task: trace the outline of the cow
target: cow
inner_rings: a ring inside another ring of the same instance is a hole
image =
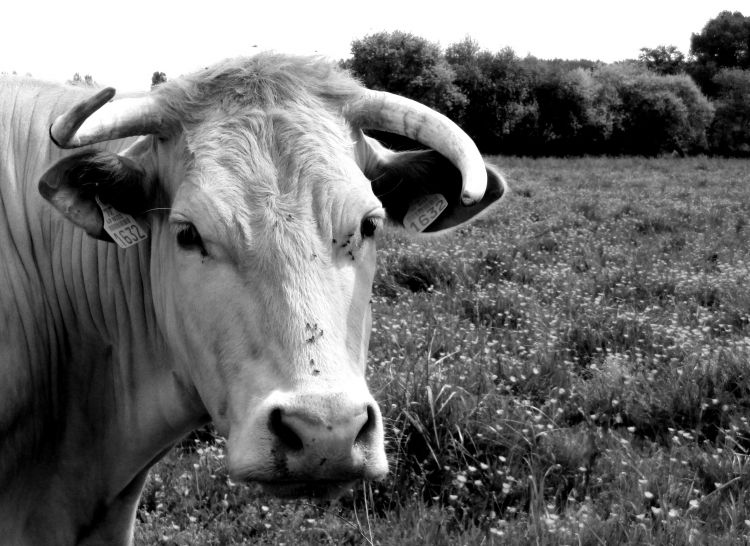
[[[160,85],[148,93],[117,97],[113,89],[89,90],[20,79],[0,79],[0,535],[0,543],[14,545],[131,544],[137,503],[149,468],[190,431],[211,421],[227,441],[227,466],[231,479],[258,482],[272,496],[334,498],[358,479],[380,480],[388,470],[381,413],[365,382],[377,233],[385,229],[408,230],[416,239],[451,230],[489,210],[505,194],[505,181],[493,167],[486,166],[471,139],[446,117],[409,99],[366,88],[337,66],[323,59],[264,53],[248,58],[233,59]],[[409,137],[426,148],[394,153],[362,131],[371,129]]]

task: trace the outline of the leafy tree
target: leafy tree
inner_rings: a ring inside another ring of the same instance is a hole
[[[560,71],[553,67],[536,85],[534,91],[539,112],[537,126],[538,137],[545,154],[560,155],[598,154],[606,152],[606,142],[612,132],[612,121],[607,110],[608,103],[602,103],[602,84],[593,78],[592,71],[581,68]]]
[[[638,59],[647,69],[663,75],[674,75],[685,71],[685,56],[676,46],[672,45],[667,46],[660,45],[655,48],[641,48],[641,53]]]
[[[458,117],[462,126],[484,152],[491,153],[520,153],[529,146],[525,139],[534,132],[530,129],[535,125],[536,108],[531,91],[531,81],[529,72],[512,49],[506,48],[497,53],[479,50],[478,44],[467,37],[461,42],[451,45],[446,51],[446,58],[456,75],[455,83],[467,100]]]
[[[705,93],[713,97],[718,90],[713,81],[714,76],[723,68],[729,68],[750,69],[750,17],[743,16],[740,12],[723,11],[715,18],[710,20],[699,34],[692,34],[691,41],[691,52],[695,59],[691,69],[691,74],[701,86]]]
[[[461,126],[476,140],[482,137],[475,126],[476,111],[482,96],[486,94],[486,88],[489,84],[479,65],[480,48],[477,42],[467,36],[463,41],[451,45],[446,49],[445,58],[455,74],[454,83],[466,99],[459,108],[454,108],[452,113]]]
[[[481,49],[476,41],[467,36],[460,42],[451,45],[446,49],[445,58],[447,62],[453,70],[455,75],[454,82],[461,90],[464,94],[476,92],[480,88],[487,83],[485,78],[480,68],[478,59]]]
[[[714,122],[711,127],[709,136],[712,149],[716,152],[724,155],[741,156],[750,156],[750,71],[735,69],[723,69],[714,78],[713,82],[717,89],[717,98],[714,103],[716,110]]]
[[[385,90],[414,99],[444,113],[448,114],[462,107],[466,99],[453,82],[455,74],[450,65],[446,62],[438,45],[415,35],[398,31],[391,32],[382,32],[367,36],[352,43],[352,58],[344,63],[368,87],[379,90]]]
[[[152,73],[151,84],[152,89],[158,85],[167,81],[166,73],[162,72],[156,71]]]

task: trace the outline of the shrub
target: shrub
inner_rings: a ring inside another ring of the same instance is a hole
[[[603,84],[600,96],[605,101],[603,106],[612,112],[613,133],[608,152],[651,156],[676,151],[681,154],[704,151],[707,146],[706,133],[714,114],[711,105],[687,75],[663,76],[643,71],[636,65],[623,64],[604,67],[593,75]]]

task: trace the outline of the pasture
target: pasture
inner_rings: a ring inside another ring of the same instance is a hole
[[[332,503],[280,502],[227,479],[222,442],[207,430],[191,437],[152,470],[137,514],[137,545],[314,544],[450,545],[455,544],[746,544],[750,537],[750,161],[701,158],[546,159],[490,158],[504,170],[513,191],[492,215],[443,239],[418,244],[388,233],[381,237],[373,300],[374,326],[370,344],[369,383],[385,415],[391,473],[384,483],[358,486],[351,497]]]

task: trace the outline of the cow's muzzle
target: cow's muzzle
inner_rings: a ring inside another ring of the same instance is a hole
[[[237,442],[230,433],[229,454],[230,471],[234,478],[257,481],[273,494],[286,497],[305,496],[332,497],[347,489],[356,479],[375,480],[383,478],[387,473],[387,462],[384,447],[382,418],[378,407],[370,395],[344,393],[326,394],[313,393],[299,394],[273,393],[256,412],[251,425]]]

